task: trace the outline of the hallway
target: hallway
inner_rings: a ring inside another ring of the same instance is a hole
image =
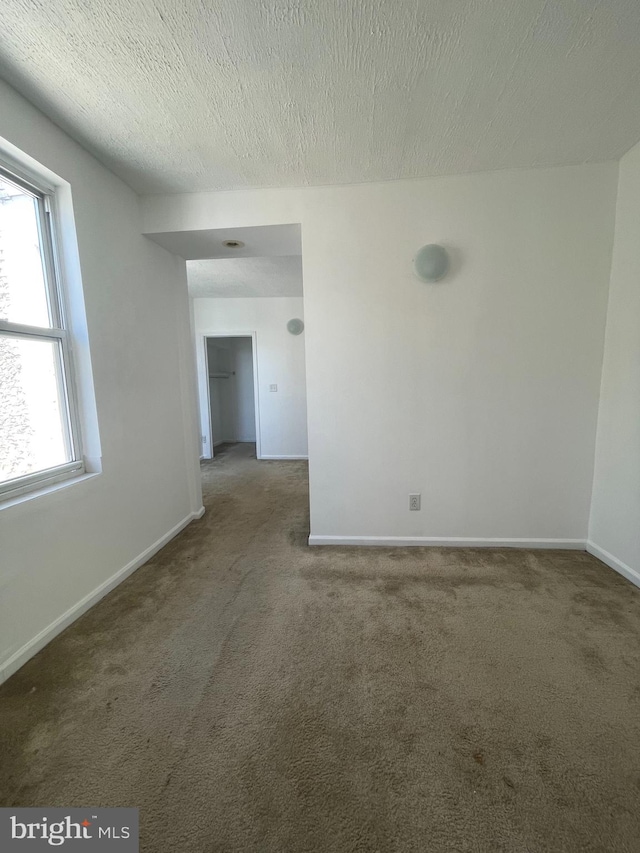
[[[568,551],[309,548],[306,462],[257,462],[253,445],[226,445],[202,468],[206,513],[0,687],[1,733],[0,801],[2,805],[139,806],[143,852],[298,853],[362,851],[632,851],[640,834],[640,597],[627,582],[586,553]]]

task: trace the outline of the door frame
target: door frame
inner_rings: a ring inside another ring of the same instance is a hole
[[[250,338],[252,343],[252,351],[253,373],[256,442],[256,459],[262,459],[260,419],[259,386],[257,344],[257,331],[234,331],[224,332],[216,331],[201,333],[204,352],[204,378],[203,386],[206,394],[207,416],[205,420],[208,430],[207,440],[210,454],[207,458],[214,458],[215,454],[213,443],[213,433],[211,419],[211,410],[207,338]]]

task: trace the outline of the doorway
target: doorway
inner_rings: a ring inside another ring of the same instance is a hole
[[[208,404],[210,429],[211,457],[215,456],[216,448],[229,443],[250,443],[258,445],[260,440],[257,387],[255,334],[241,334],[229,336],[206,336],[205,341],[205,355],[208,383]],[[256,455],[260,458],[260,448],[256,445]]]

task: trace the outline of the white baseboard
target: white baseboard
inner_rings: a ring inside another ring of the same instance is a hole
[[[290,460],[308,460],[308,456],[294,455],[266,455],[264,454],[259,457],[260,460]]]
[[[586,540],[562,539],[473,538],[400,537],[352,536],[340,536],[310,535],[308,542],[309,546],[322,545],[366,546],[401,547],[474,547],[501,548],[562,549],[585,550]]]
[[[60,616],[6,660],[0,664],[0,685],[5,681],[53,639],[152,557],[192,521],[203,516],[205,510],[203,507],[191,513],[133,560],[122,568]]]
[[[640,573],[623,562],[607,551],[601,548],[589,539],[586,544],[586,549],[588,552],[619,573],[636,586],[640,587]]]

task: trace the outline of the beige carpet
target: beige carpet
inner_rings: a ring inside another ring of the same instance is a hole
[[[203,468],[208,513],[29,663],[0,690],[1,748],[0,790],[3,805],[137,805],[141,811],[142,850],[171,853],[199,851],[283,853],[370,851],[514,851],[634,851],[640,851],[640,595],[634,587],[587,554],[555,551],[307,548],[307,489],[304,463],[255,462],[249,446],[237,445]]]

